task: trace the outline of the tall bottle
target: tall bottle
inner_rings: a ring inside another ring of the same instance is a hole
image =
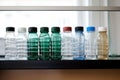
[[[73,60],[73,41],[72,32],[72,28],[73,27],[67,26],[63,28],[62,41],[62,45],[61,50],[62,60]]]
[[[88,26],[87,29],[87,33],[85,35],[85,50],[86,60],[95,60],[96,58],[96,40],[95,27],[93,26]]]
[[[26,28],[22,27],[21,27],[19,28],[18,29],[18,34],[16,38],[17,48],[17,59],[20,60],[27,60],[27,41]]]
[[[15,32],[15,28],[13,27],[6,27],[6,31],[5,42],[5,59],[8,60],[16,60],[17,59],[16,54],[17,56],[16,52],[17,54],[16,47],[16,43]]]
[[[37,31],[37,27],[29,27],[28,32],[29,32],[28,36],[28,40],[27,42],[28,44],[27,43],[28,49],[28,60],[38,60],[38,38]]]
[[[58,27],[52,27],[51,32],[52,30],[51,41],[51,56],[52,60],[61,60],[61,39],[60,28]]]
[[[108,43],[107,30],[105,27],[99,27],[98,30],[99,31],[97,39],[97,49],[98,59],[101,60],[107,60],[108,58],[109,51],[108,48],[109,50]]]
[[[39,43],[40,59],[43,60],[50,60],[50,47],[51,43],[50,45],[51,41],[50,36],[48,32],[49,32],[49,28],[47,27],[41,27],[40,30]]]
[[[73,51],[74,60],[84,60],[85,58],[84,46],[85,44],[84,43],[85,39],[83,31],[84,31],[84,28],[82,26],[79,26],[75,27],[75,33],[74,38]]]

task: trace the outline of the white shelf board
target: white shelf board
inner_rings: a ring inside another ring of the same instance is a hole
[[[0,6],[0,11],[120,11],[120,7],[112,7],[114,6],[106,7],[101,6],[103,7],[99,6]]]

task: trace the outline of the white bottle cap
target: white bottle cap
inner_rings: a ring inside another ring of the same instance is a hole
[[[22,27],[18,28],[18,33],[26,33],[26,28],[25,27]]]
[[[98,31],[107,31],[107,28],[105,27],[98,27]]]

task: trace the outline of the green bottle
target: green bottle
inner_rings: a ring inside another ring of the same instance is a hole
[[[28,32],[29,32],[28,36],[28,40],[27,42],[28,44],[27,43],[28,47],[28,60],[38,60],[38,38],[37,31],[37,27],[29,27]]]
[[[51,38],[51,56],[52,60],[61,60],[61,41],[60,28],[58,27],[52,27],[51,30],[52,31]]]
[[[48,27],[41,27],[40,30],[39,42],[39,46],[40,56],[39,58],[42,60],[50,60],[50,44],[51,40],[49,34],[48,35],[49,29]]]

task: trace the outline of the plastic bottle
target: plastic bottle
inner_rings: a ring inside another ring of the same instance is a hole
[[[29,27],[28,32],[29,32],[28,36],[28,40],[27,42],[28,44],[27,43],[28,49],[28,60],[38,60],[38,38],[37,31],[37,27]]]
[[[17,59],[16,55],[17,53],[16,48],[17,50],[16,46],[16,42],[15,33],[15,28],[13,27],[6,27],[6,31],[5,42],[5,59],[8,60],[16,60]]]
[[[40,59],[43,60],[50,60],[50,44],[51,46],[50,42],[51,44],[50,35],[47,33],[49,32],[49,28],[47,27],[41,27],[40,30],[39,43]]]
[[[17,59],[20,60],[27,60],[27,41],[26,28],[22,27],[21,27],[19,28],[18,29],[18,35],[16,36],[17,50]]]
[[[52,33],[51,38],[51,54],[52,60],[61,60],[61,39],[60,28],[58,27],[52,27],[51,29]]]
[[[76,26],[78,27],[75,27],[75,34],[74,38],[74,42],[73,46],[74,44],[73,48],[73,52],[74,60],[84,60],[85,58],[84,45],[85,45],[84,41],[85,43],[85,39],[83,31],[84,31],[84,27],[80,26]]]
[[[99,27],[98,30],[99,31],[97,39],[97,52],[98,56],[97,54],[99,60],[107,60],[108,58],[109,50],[108,43],[107,30],[105,27]]]
[[[68,26],[67,26],[63,28],[62,40],[62,44],[60,45],[62,45],[61,50],[62,60],[73,60],[73,42],[72,31],[72,27]]]
[[[85,35],[85,50],[86,60],[96,60],[96,40],[95,27],[93,26],[88,26],[87,29],[87,33]]]
[[[0,60],[5,60],[5,38],[4,37],[0,37]]]

